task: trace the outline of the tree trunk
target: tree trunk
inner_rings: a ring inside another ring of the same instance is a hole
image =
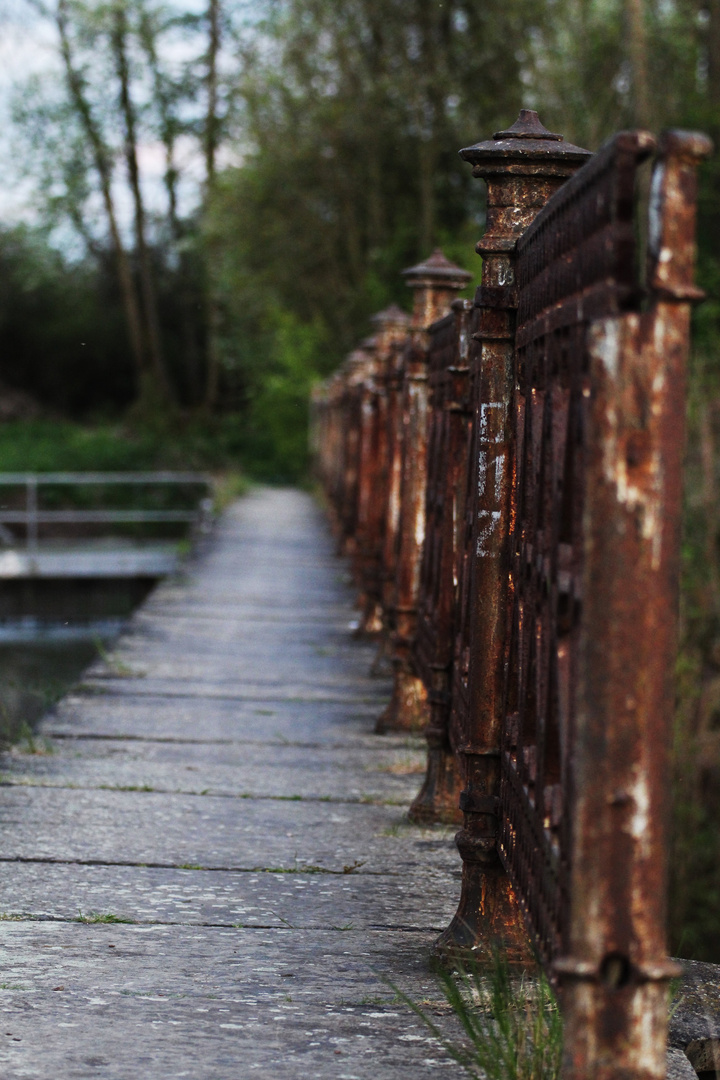
[[[215,186],[216,160],[219,137],[217,67],[217,60],[220,44],[220,0],[209,0],[207,12],[208,32],[207,75],[207,108],[205,126],[206,190],[206,203],[210,207]],[[219,334],[221,319],[221,313],[213,279],[217,258],[217,244],[212,235],[207,241],[206,262],[206,326],[207,340],[206,363],[207,371],[205,405],[208,410],[215,409],[219,394],[220,366]]]
[[[120,236],[112,193],[112,171],[110,158],[86,97],[82,78],[73,63],[72,50],[68,29],[67,0],[58,0],[55,19],[59,34],[66,81],[70,98],[92,151],[93,161],[99,178],[102,196],[115,255],[117,275],[133,358],[140,388],[145,368],[145,357],[138,300],[129,260]]]
[[[706,7],[709,13],[709,20],[707,31],[708,79],[708,98],[713,111],[715,130],[720,126],[720,118],[718,118],[718,110],[720,110],[720,0],[708,0]]]
[[[434,246],[435,220],[435,193],[434,189],[436,158],[434,140],[433,138],[420,142],[419,153],[420,223],[420,257],[424,258],[430,253]]]
[[[707,564],[711,614],[715,615],[719,609],[718,552],[717,548],[718,528],[717,493],[715,479],[716,450],[712,426],[712,407],[706,400],[700,407],[699,439],[702,468],[702,498],[704,506],[705,526],[705,556]]]
[[[136,242],[146,330],[155,394],[166,400],[171,397],[169,384],[163,360],[159,316],[149,252],[147,247],[144,203],[142,196],[137,158],[136,119],[129,88],[129,69],[126,50],[127,22],[125,0],[116,0],[113,13],[112,45],[120,87],[120,103],[125,129],[125,156],[133,199]]]
[[[631,69],[633,124],[648,129],[652,123],[652,114],[648,75],[647,40],[644,6],[643,0],[626,0],[626,9],[628,40],[628,50]]]
[[[164,182],[168,199],[168,221],[172,237],[176,241],[181,239],[181,228],[177,212],[177,189],[178,171],[175,164],[175,141],[178,128],[177,119],[173,112],[172,103],[172,95],[159,63],[155,43],[156,34],[149,15],[146,10],[142,10],[140,18],[140,39],[147,58],[153,84],[153,90],[160,119],[160,132],[165,152],[165,165]]]

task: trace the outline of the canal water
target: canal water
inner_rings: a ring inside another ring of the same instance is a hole
[[[0,745],[31,738],[38,722],[45,712],[76,683],[81,680],[84,670],[113,644],[125,622],[120,618],[108,618],[84,623],[50,623],[29,619],[13,624],[0,624]]]

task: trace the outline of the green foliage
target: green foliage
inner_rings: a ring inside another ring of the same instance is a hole
[[[673,752],[673,785],[674,803],[671,835],[669,924],[671,949],[675,955],[712,962],[720,962],[720,929],[717,914],[720,897],[720,739],[720,523],[718,499],[718,448],[720,437],[720,370],[717,359],[720,348],[720,336],[714,327],[716,300],[709,301],[706,312],[698,310],[697,347],[691,360],[681,587],[681,648],[677,668],[677,700]]]
[[[187,418],[170,417],[165,423],[148,426],[137,424],[82,424],[66,420],[43,419],[0,423],[0,471],[97,471],[173,469],[239,470],[247,443],[245,416],[229,413],[218,417],[191,416]]]
[[[254,476],[267,480],[300,481],[306,474],[308,463],[308,405],[310,386],[318,376],[324,353],[324,332],[319,323],[303,324],[290,312],[277,309],[272,312],[272,335],[266,369],[249,392],[246,459]]]
[[[87,914],[80,912],[74,921],[86,924],[132,924],[135,920],[118,916],[112,913],[105,913],[91,912]]]
[[[70,264],[49,245],[46,232],[23,227],[0,229],[0,351],[3,357],[2,379],[12,386],[30,392],[40,403],[60,413],[82,414],[91,410],[118,411],[133,398],[133,372],[128,360],[122,316],[114,296],[114,284],[102,266],[96,267],[88,263]]]
[[[512,969],[503,954],[495,951],[490,968],[467,963],[456,973],[440,972],[445,997],[462,1026],[467,1042],[459,1043],[444,1035],[423,1006],[413,1001],[391,984],[392,988],[424,1022],[465,1073],[476,1080],[556,1080],[560,1071],[563,1041],[562,1021],[555,998],[544,974],[540,969],[533,973],[520,975]]]

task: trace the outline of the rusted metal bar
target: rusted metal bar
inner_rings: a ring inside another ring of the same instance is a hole
[[[395,420],[394,451],[397,455],[391,480],[399,481],[398,487],[391,487],[390,498],[398,500],[398,522],[394,569],[394,586],[390,608],[392,655],[394,677],[392,698],[376,724],[376,732],[424,728],[428,718],[427,695],[422,681],[415,672],[412,655],[412,648],[416,630],[420,568],[425,532],[425,503],[427,468],[428,394],[427,354],[428,330],[431,324],[448,311],[457,291],[465,287],[472,275],[448,261],[438,248],[425,262],[404,271],[406,282],[414,291],[414,304],[409,337],[402,357],[403,371],[402,388]]]
[[[361,611],[365,608],[362,590],[363,545],[365,538],[369,495],[368,480],[371,467],[373,415],[377,369],[377,362],[375,338],[371,336],[364,339],[352,355],[355,363],[351,381],[353,385],[354,409],[353,419],[357,427],[355,450],[355,483],[347,520],[347,528],[352,556],[351,566],[358,593],[358,605]]]
[[[429,746],[425,780],[409,811],[410,819],[419,823],[458,822],[461,780],[458,760],[450,741],[450,718],[453,650],[458,603],[460,525],[464,518],[468,442],[471,417],[468,374],[469,322],[473,302],[459,299],[452,303],[452,313],[430,327],[429,361],[430,411],[427,460],[426,531],[421,567],[418,624],[414,647],[415,665],[428,693],[430,715],[425,734]]]
[[[383,491],[384,506],[381,551],[381,606],[383,633],[379,649],[378,660],[391,654],[391,641],[394,628],[396,572],[400,515],[400,503],[404,431],[401,412],[404,369],[405,343],[404,338],[393,343],[388,351],[384,375],[386,434],[385,443],[386,467]]]
[[[454,669],[452,726],[454,741],[463,760],[463,826],[455,839],[464,864],[458,912],[435,946],[438,957],[469,955],[481,958],[501,946],[511,961],[524,962],[528,959],[527,939],[514,890],[498,856],[500,762],[509,578],[509,533],[515,510],[511,502],[513,458],[514,341],[517,294],[515,286],[516,242],[551,196],[591,155],[547,131],[532,110],[523,110],[513,127],[460,152],[473,166],[473,174],[487,181],[487,229],[476,250],[483,256],[482,283],[475,295],[474,347],[469,358],[474,413],[468,477],[460,610]]]
[[[357,536],[360,493],[360,481],[362,461],[363,403],[365,388],[373,366],[374,343],[371,339],[367,339],[349,355],[344,364],[344,383],[342,401],[343,474],[341,480],[341,494],[339,515],[340,525],[338,549],[341,554],[354,556],[357,548]]]
[[[568,801],[573,784],[572,733],[568,725],[577,684],[577,636],[581,629],[583,542],[587,433],[593,378],[588,369],[586,339],[589,319],[604,315],[614,317],[639,299],[633,207],[638,165],[652,151],[653,139],[645,133],[628,133],[618,137],[558,193],[520,242],[517,272],[520,302],[516,340],[517,392],[515,413],[516,453],[513,491],[517,512],[511,538],[511,604],[502,767],[502,827],[500,853],[524,899],[526,913],[547,963],[559,955],[567,919],[570,811]],[[620,536],[603,557],[615,559]]]
[[[664,1077],[668,981],[675,969],[666,959],[665,924],[669,746],[672,722],[685,405],[685,373],[689,339],[690,302],[700,296],[693,283],[696,166],[711,149],[705,136],[672,131],[662,137],[652,179],[649,239],[649,309],[599,315],[588,326],[585,355],[588,361],[587,438],[584,443],[585,489],[582,529],[575,541],[583,605],[569,642],[570,671],[567,721],[571,739],[572,771],[568,794],[568,901],[562,935],[564,954],[556,959],[568,1034],[563,1074],[568,1080],[586,1076]]]
[[[371,317],[374,328],[373,347],[362,391],[356,561],[356,569],[360,598],[361,619],[358,634],[374,634],[382,631],[382,550],[387,502],[388,470],[388,407],[387,378],[394,347],[406,338],[410,317],[395,304]]]
[[[412,811],[417,821],[444,814],[452,781],[439,774],[454,747],[463,764],[462,889],[458,913],[435,947],[440,958],[482,958],[499,945],[511,962],[525,962],[530,952],[520,913],[559,992],[565,1019],[564,1080],[660,1080],[666,1073],[667,982],[676,969],[665,957],[666,823],[679,553],[685,378],[691,302],[701,295],[693,284],[696,169],[710,142],[698,134],[671,131],[661,138],[651,186],[647,273],[639,271],[638,175],[656,143],[647,132],[621,132],[594,157],[545,130],[534,113],[524,110],[514,127],[461,153],[488,184],[488,228],[477,249],[485,258],[474,306],[456,300],[452,314],[431,323],[426,296],[417,295],[410,341],[389,348],[385,370],[386,444],[371,453],[388,459],[383,560],[386,616],[393,617],[396,676],[425,683],[433,707],[429,750],[437,756]],[[327,459],[322,469],[339,505],[357,483],[357,449],[349,436],[361,372],[356,355],[317,405],[340,466]],[[413,269],[418,286],[430,287],[427,264]],[[419,692],[401,708],[418,714]],[[412,452],[427,440],[428,458]]]

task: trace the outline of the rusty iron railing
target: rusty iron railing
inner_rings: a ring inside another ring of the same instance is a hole
[[[472,301],[458,299],[452,303],[452,313],[431,326],[428,353],[429,382],[431,394],[427,460],[426,531],[420,578],[418,626],[414,646],[415,666],[428,691],[430,714],[425,733],[428,745],[426,778],[408,813],[415,822],[459,821],[459,794],[462,786],[457,751],[450,740],[450,718],[454,647],[459,594],[459,568],[461,529],[467,480],[467,464],[471,417],[468,373],[469,329]]]
[[[512,613],[503,739],[500,851],[522,897],[533,935],[561,989],[568,1036],[564,1076],[663,1076],[668,982],[676,967],[667,962],[665,940],[668,756],[672,717],[685,398],[690,302],[699,297],[693,283],[696,166],[710,148],[704,136],[675,132],[661,138],[651,181],[648,268],[638,275],[636,194],[638,166],[654,150],[654,139],[643,131],[618,135],[560,191],[518,244],[516,523],[511,540]]]
[[[361,467],[358,485],[358,512],[355,566],[360,598],[361,619],[358,634],[377,634],[383,630],[382,583],[382,559],[388,484],[388,404],[387,383],[396,345],[405,340],[410,319],[398,306],[392,305],[372,318],[375,329],[372,360],[364,387],[361,409],[360,454]]]
[[[591,156],[546,130],[532,111],[523,110],[513,127],[460,153],[473,164],[473,174],[487,182],[487,224],[477,250],[483,257],[482,282],[476,294],[471,328],[474,346],[470,354],[471,405],[473,412],[468,467],[451,719],[452,738],[461,758],[463,826],[456,839],[463,862],[462,888],[457,914],[437,945],[439,953],[453,953],[458,950],[491,951],[499,942],[509,957],[520,962],[528,958],[526,935],[512,884],[499,859],[497,847],[497,809],[508,596],[509,532],[514,512],[511,502],[512,463],[512,404],[514,389],[514,335],[517,294],[515,283],[515,247],[518,239],[555,191]]]
[[[396,498],[398,511],[388,610],[394,682],[391,700],[378,721],[376,731],[423,729],[428,719],[427,690],[416,670],[412,653],[417,623],[421,563],[425,531],[425,511],[427,472],[428,394],[427,349],[429,327],[440,316],[445,314],[458,291],[466,286],[472,275],[448,261],[440,250],[436,250],[427,260],[405,271],[405,280],[414,293],[413,313],[405,346],[402,353],[402,380],[395,417],[394,447],[399,460],[395,474],[400,484],[391,490],[388,518],[394,520]]]
[[[415,821],[454,820],[460,786],[462,885],[457,915],[435,945],[439,959],[483,961],[499,946],[514,963],[527,964],[533,946],[559,990],[566,1034],[563,1078],[664,1077],[668,981],[674,971],[665,947],[666,807],[678,575],[685,376],[691,302],[700,297],[693,284],[696,166],[710,148],[703,135],[670,131],[658,143],[646,132],[621,132],[594,156],[544,129],[535,113],[524,109],[513,127],[461,152],[488,188],[487,228],[476,250],[483,256],[482,283],[472,304],[442,296],[425,263],[416,269],[416,308],[406,342],[394,341],[370,376],[352,359],[315,397],[314,424],[320,476],[350,549],[374,553],[372,573],[358,578],[367,605],[367,581],[374,580],[373,609],[392,632],[395,690],[381,729],[409,727],[427,713],[428,771],[409,813]],[[654,154],[648,221],[643,220],[641,167]],[[355,402],[373,402],[372,436],[367,436]],[[639,266],[647,223],[647,266]]]

